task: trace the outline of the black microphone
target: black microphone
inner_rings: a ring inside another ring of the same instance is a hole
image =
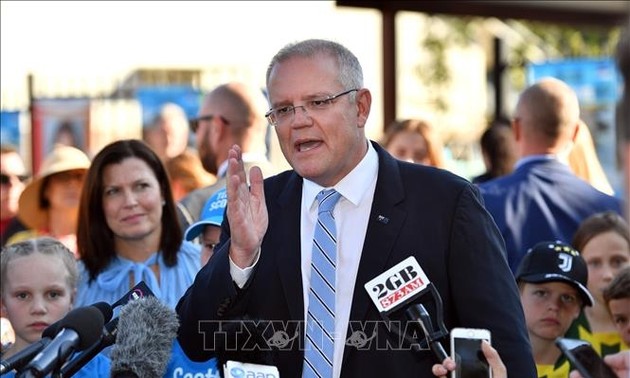
[[[43,348],[23,370],[15,377],[42,377],[54,370],[59,368],[72,353],[76,350],[82,350],[88,347],[94,343],[99,339],[104,323],[104,317],[98,307],[92,306],[78,308],[70,311],[60,322],[59,327],[60,330],[50,343]]]
[[[110,355],[111,363],[111,377],[159,377],[163,376],[171,356],[173,342],[176,336],[179,323],[176,312],[152,296],[130,301],[122,307],[120,312],[116,342],[113,347]]]
[[[29,345],[25,348],[14,355],[0,362],[0,376],[12,370],[20,370],[38,353],[51,341],[58,332],[61,321],[60,320],[48,326],[42,333],[42,338],[38,341]]]
[[[111,305],[114,309],[120,306],[124,306],[126,304],[131,300],[139,299],[141,298],[150,296],[155,297],[154,293],[150,289],[145,283],[144,281],[141,281],[131,289],[117,301]]]
[[[102,301],[91,305],[89,306],[94,307],[100,311],[103,316],[104,323],[105,323],[109,322],[112,318],[113,314],[113,309],[111,305],[106,302]]]
[[[440,363],[448,356],[438,340],[448,335],[448,331],[444,325],[443,316],[442,300],[436,288],[430,281],[414,257],[410,256],[370,281],[364,285],[369,295],[379,311],[382,318],[391,323],[391,329],[398,333],[405,341],[410,343],[414,350],[420,350],[426,346],[431,349]],[[424,338],[418,340],[405,333],[390,320],[391,316],[399,314],[403,308],[405,317],[415,323],[420,325]],[[423,304],[418,304],[419,298],[428,295],[436,311],[435,322],[439,328],[435,329],[429,313]],[[415,306],[412,302],[416,302]]]
[[[442,345],[436,339],[440,336],[435,333],[430,316],[423,304],[417,304],[408,308],[406,311],[407,316],[412,320],[416,321],[420,324],[421,328],[430,347],[437,359],[439,363],[443,362],[448,356]]]
[[[118,330],[119,316],[110,321],[111,316],[105,321],[109,321],[104,327],[101,338],[95,343],[80,354],[68,362],[61,368],[61,377],[70,377],[82,368],[99,353],[115,343]],[[132,300],[150,296],[155,297],[153,293],[143,281],[141,281],[124,295],[110,307],[115,307],[122,306]]]
[[[31,344],[19,352],[5,360],[0,362],[0,376],[12,370],[19,371],[38,353],[59,333],[63,319],[63,318],[50,325],[43,331],[41,339],[36,342]],[[105,321],[109,321],[113,315],[113,311],[110,305],[105,302],[99,302],[92,305],[102,313]]]

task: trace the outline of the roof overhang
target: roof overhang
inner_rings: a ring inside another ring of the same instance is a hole
[[[337,6],[346,6],[377,9],[383,11],[414,11],[432,14],[439,14],[459,16],[469,16],[492,17],[503,19],[517,19],[578,25],[597,25],[605,27],[619,26],[630,23],[630,1],[625,0],[617,1],[556,1],[552,0],[540,1],[535,0],[525,1],[518,1],[462,0],[458,1],[444,0],[422,1],[356,0],[336,0]]]

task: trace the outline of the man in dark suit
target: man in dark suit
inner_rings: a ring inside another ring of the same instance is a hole
[[[404,343],[392,325],[399,325],[404,335],[416,326],[404,317],[389,317],[390,322],[384,321],[364,287],[366,283],[410,256],[415,258],[442,298],[445,327],[488,328],[492,334],[492,341],[512,377],[533,378],[536,373],[515,281],[506,264],[503,242],[490,216],[484,209],[476,187],[460,177],[439,169],[396,160],[377,144],[367,140],[364,129],[371,107],[371,92],[364,88],[361,66],[353,54],[338,43],[321,40],[308,40],[284,47],[273,59],[267,72],[267,85],[271,109],[267,114],[270,122],[275,126],[283,153],[294,170],[263,180],[259,169],[253,168],[250,173],[251,188],[248,188],[239,148],[235,146],[229,154],[227,218],[217,250],[177,306],[181,324],[178,338],[185,352],[194,360],[208,359],[218,348],[215,341],[230,319],[246,317],[264,321],[259,329],[268,343],[273,345],[273,359],[282,377],[311,377],[318,368],[310,359],[310,325],[305,325],[305,320],[313,317],[315,278],[316,250],[313,246],[313,236],[321,225],[317,212],[316,195],[324,189],[334,188],[342,196],[332,211],[336,228],[336,280],[334,284],[334,316],[333,347],[325,352],[329,370],[324,377],[384,376],[395,377],[428,376],[436,359],[429,349],[414,350]],[[436,322],[435,308],[426,302]],[[448,350],[448,340],[441,341]],[[414,302],[425,301],[423,295]]]
[[[577,135],[580,119],[578,99],[573,90],[561,80],[546,78],[524,90],[518,101],[512,125],[520,158],[511,174],[479,185],[486,207],[493,217],[505,241],[509,266],[514,273],[527,250],[542,240],[558,240],[570,243],[581,221],[594,213],[612,210],[621,213],[620,199],[602,193],[575,175],[566,163],[566,157]]]

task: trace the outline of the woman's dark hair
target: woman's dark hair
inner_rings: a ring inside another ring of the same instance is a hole
[[[588,242],[594,237],[603,233],[611,231],[616,233],[623,237],[630,246],[630,229],[628,224],[618,213],[611,211],[607,211],[592,215],[583,221],[578,228],[573,237],[571,245],[579,251],[581,251]]]
[[[183,234],[177,218],[176,208],[165,167],[159,158],[151,148],[142,141],[133,139],[115,141],[106,146],[95,156],[87,173],[80,203],[77,236],[77,248],[81,259],[89,273],[90,281],[95,279],[98,274],[111,262],[116,255],[113,232],[107,224],[103,208],[103,173],[105,168],[113,164],[119,164],[125,159],[134,157],[142,160],[151,168],[159,184],[165,202],[161,221],[162,227],[159,250],[167,266],[174,266],[177,262],[177,253],[183,240]]]
[[[509,119],[500,118],[496,118],[484,132],[480,139],[480,145],[483,152],[486,156],[488,160],[488,165],[487,170],[492,178],[499,177],[511,173],[517,158],[515,150],[513,133]]]

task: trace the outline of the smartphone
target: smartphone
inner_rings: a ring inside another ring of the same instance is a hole
[[[489,343],[491,342],[490,331],[486,329],[464,328],[453,328],[450,333],[451,349],[451,358],[456,362],[456,368],[452,373],[451,378],[491,378],[491,371],[487,361],[481,349],[481,343],[483,339]]]
[[[554,342],[567,358],[575,369],[579,371],[584,378],[618,378],[614,372],[603,360],[596,352],[588,342],[579,339],[559,338]]]

